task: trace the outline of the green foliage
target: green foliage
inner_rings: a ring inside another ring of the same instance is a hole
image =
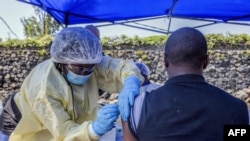
[[[143,37],[141,38],[137,36],[131,37],[129,37],[125,35],[121,35],[119,38],[118,36],[112,37],[106,37],[102,38],[101,42],[104,49],[107,48],[111,47],[114,49],[120,49],[124,47],[127,49],[131,48],[132,49],[136,48],[164,46],[165,43],[168,37],[169,36],[157,36]],[[244,34],[229,34],[225,35],[221,34],[210,34],[206,36],[209,50],[210,49],[250,49],[250,35]],[[24,40],[10,39],[7,40],[3,42],[0,42],[0,47],[14,48],[28,48],[32,47],[43,48],[48,48],[53,40],[53,36],[46,34],[46,35],[34,38],[28,38]],[[143,56],[144,55],[140,53],[140,50],[135,53],[139,56]]]
[[[40,36],[48,35],[52,35],[57,31],[59,30],[60,26],[57,22],[58,21],[54,20],[51,16],[40,9],[36,7],[34,7],[36,16],[32,16],[28,18],[21,18],[21,23],[23,24],[24,28],[24,33],[27,38],[42,37]]]
[[[112,42],[110,37],[104,37],[103,39],[102,37],[101,43],[103,47],[112,47]]]
[[[163,45],[166,41],[167,40],[167,36],[148,36],[150,37],[146,37],[142,38],[142,42],[141,45],[144,46],[159,46]]]
[[[206,35],[207,43],[208,43],[208,47],[209,49],[218,48],[238,48],[236,49],[243,48],[249,48],[250,46],[250,36],[246,34],[233,34],[227,33],[226,35],[220,34],[210,34]]]
[[[37,41],[38,47],[46,48],[44,47],[49,47],[53,40],[53,37],[49,35],[46,35],[42,36],[40,39],[39,37]]]
[[[111,47],[118,48],[124,46],[133,47],[137,47],[154,46],[161,46],[166,42],[167,38],[168,37],[164,35],[162,36],[152,36],[140,38],[138,36],[130,37],[129,37],[125,35],[121,35],[119,38],[118,36],[112,37],[106,37],[102,38],[101,42],[103,47],[105,48],[107,47]]]
[[[8,48],[18,47],[22,48],[23,44],[24,43],[20,40],[16,39],[8,39],[7,41],[3,42],[3,46],[7,47]]]
[[[45,56],[47,53],[48,52],[44,49],[42,49],[38,51],[38,54],[41,56]]]
[[[107,55],[112,56],[112,52],[108,50],[104,50],[104,54]]]
[[[209,56],[210,55],[214,55],[215,51],[210,49],[208,51]]]
[[[250,50],[246,50],[243,54],[244,55],[247,57],[250,57]]]
[[[23,48],[28,47],[29,48],[33,47],[37,47],[37,40],[35,39],[26,39],[24,40],[23,40],[21,48],[22,47]]]
[[[37,47],[42,48],[48,48],[53,39],[52,36],[48,35],[43,36],[38,38],[28,38],[23,40],[13,39],[9,39],[4,42],[0,42],[0,46],[2,47],[11,48],[39,48]]]
[[[22,25],[23,23],[24,29],[24,33],[26,37],[34,38],[35,37],[39,36],[41,33],[41,29],[40,24],[36,17],[34,16],[32,16],[30,17],[26,19],[27,18],[22,18],[21,21]]]
[[[148,59],[148,56],[145,54],[141,56],[141,59],[144,61]]]
[[[137,54],[140,58],[144,53],[144,51],[140,50],[138,51],[136,51],[136,56]]]
[[[222,34],[208,34],[210,35],[206,35],[206,38],[209,50],[210,49],[214,49],[212,48],[224,46],[225,42],[225,36]]]

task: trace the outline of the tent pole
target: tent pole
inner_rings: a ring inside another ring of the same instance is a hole
[[[67,12],[69,11],[65,12],[65,19],[64,24],[65,22],[65,28],[69,27],[68,26],[69,20],[69,12]]]
[[[173,3],[168,13],[169,21],[168,25],[167,34],[170,33],[170,29],[172,16],[173,11],[176,4],[178,0],[173,0]]]
[[[157,30],[146,28],[141,27],[132,25],[130,25],[123,23],[118,23],[116,24],[121,25],[135,28],[140,29],[146,30],[159,33],[166,34],[169,32]]]
[[[117,23],[131,23],[143,21],[152,20],[163,18],[167,17],[164,15],[165,16],[160,16],[148,18],[143,18],[131,20],[121,21],[122,22],[109,23],[97,25],[97,27],[101,27],[113,25]]]
[[[250,23],[243,23],[231,22],[224,22],[227,24],[239,25],[246,26],[250,26]]]
[[[132,24],[134,24],[146,27],[158,30],[165,31],[167,30],[165,29],[164,29],[153,26],[148,25],[135,22]]]
[[[214,22],[212,23],[205,24],[201,25],[192,27],[195,28],[199,28],[212,25],[217,24],[219,23]]]
[[[194,18],[180,17],[174,17],[172,18],[183,19],[190,20],[201,21],[208,22],[212,22],[217,24],[222,23],[235,25],[250,26],[250,22],[246,23],[242,23],[233,21],[226,21],[216,20],[204,19],[196,18],[198,19]]]

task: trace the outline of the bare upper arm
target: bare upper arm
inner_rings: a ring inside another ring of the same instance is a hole
[[[128,123],[124,121],[122,121],[122,125],[124,134],[124,141],[138,141],[133,135],[130,130],[128,126]]]

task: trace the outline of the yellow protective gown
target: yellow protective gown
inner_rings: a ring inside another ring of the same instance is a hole
[[[140,74],[139,70],[132,61],[110,58],[112,57],[105,56],[97,66],[92,76],[85,84],[80,86],[69,84],[56,68],[51,59],[45,61],[36,66],[26,78],[23,83],[20,93],[16,94],[15,101],[22,114],[22,118],[14,131],[10,137],[10,141],[85,141],[98,140],[89,130],[89,125],[91,125],[91,121],[95,119],[98,108],[98,90],[99,88],[105,91],[112,92],[118,92],[122,89],[125,78],[130,75],[137,75],[142,82],[144,78]]]

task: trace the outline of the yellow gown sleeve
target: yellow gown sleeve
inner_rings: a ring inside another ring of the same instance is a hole
[[[123,86],[123,83],[127,76],[133,76],[131,75],[137,76],[140,80],[142,82],[144,81],[144,77],[141,75],[140,70],[136,67],[135,63],[131,60],[126,60],[117,58],[113,58],[109,56],[104,56],[102,60],[98,65],[97,63],[97,68],[95,72],[96,73],[98,86],[101,89],[105,91],[113,93],[117,93],[120,92]]]
[[[34,112],[47,129],[50,131],[57,141],[58,140],[68,141],[77,140],[83,140],[90,141],[91,139],[89,136],[88,126],[90,125],[90,121],[86,121],[80,124],[75,123],[68,114],[68,112],[64,109],[64,105],[63,104],[67,101],[61,101],[63,100],[59,98],[61,97],[53,97],[56,95],[53,95],[53,90],[51,90],[47,92],[52,94],[47,94],[42,97],[39,98],[34,100],[32,105]]]

